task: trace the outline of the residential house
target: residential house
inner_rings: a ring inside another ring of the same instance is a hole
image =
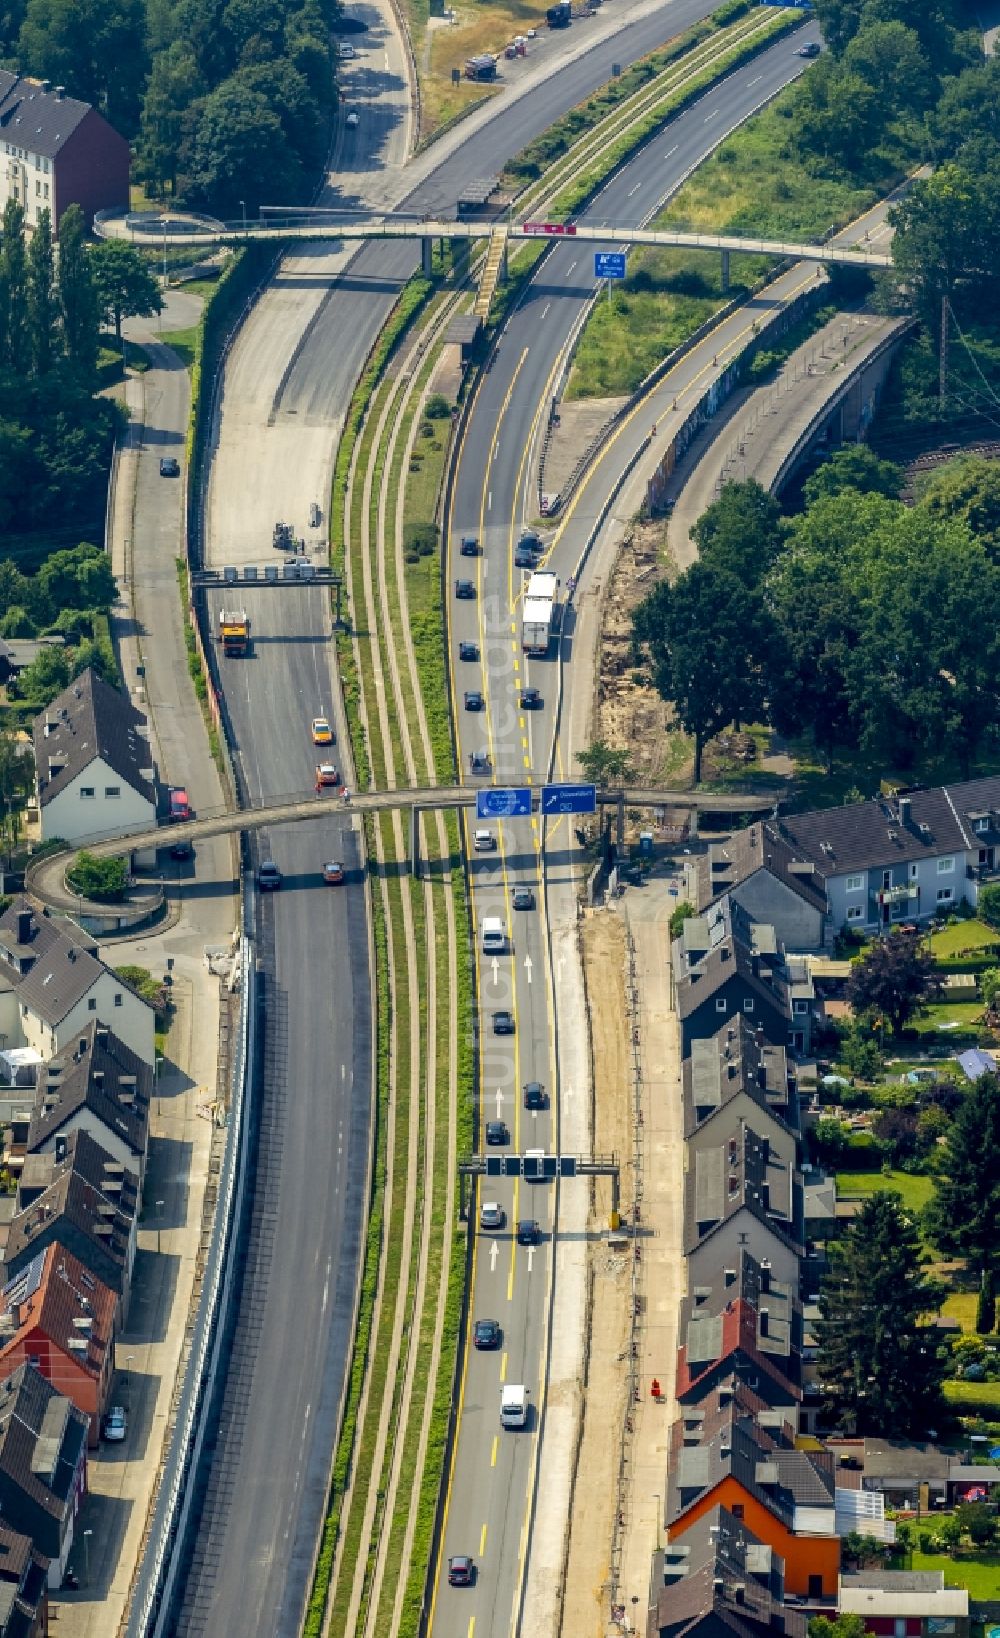
[[[710,1284],[694,1287],[681,1305],[676,1386],[677,1401],[684,1406],[698,1405],[735,1377],[741,1378],[768,1407],[783,1406],[789,1422],[796,1426],[802,1394],[802,1311],[797,1292],[797,1280],[787,1284],[775,1279],[768,1259],[757,1260],[748,1249],[741,1250],[732,1267],[720,1270]]]
[[[671,1456],[668,1474],[666,1516],[671,1546],[683,1541],[689,1529],[713,1509],[721,1505],[784,1560],[787,1592],[816,1601],[835,1602],[840,1560],[840,1540],[836,1532],[833,1459],[826,1451],[797,1449],[793,1427],[781,1409],[772,1409],[738,1379],[720,1390],[715,1402],[698,1407],[696,1418],[687,1407],[671,1430]]]
[[[20,1364],[31,1364],[89,1419],[89,1445],[99,1444],[101,1422],[114,1378],[117,1296],[64,1247],[54,1242],[31,1259],[4,1287],[0,1299],[0,1375],[6,1376]]]
[[[118,1325],[125,1323],[137,1233],[138,1179],[120,1162],[112,1159],[84,1129],[59,1139],[54,1152],[26,1156],[17,1195],[17,1209],[8,1229],[4,1258],[8,1279],[19,1272],[41,1251],[56,1242],[72,1253],[96,1279],[113,1290],[119,1300]]]
[[[59,837],[75,845],[100,836],[155,826],[157,802],[153,759],[147,734],[147,720],[123,692],[108,685],[90,668],[72,681],[33,722],[37,790],[42,838]]]
[[[40,1070],[27,1141],[29,1152],[54,1152],[59,1137],[81,1129],[89,1131],[107,1153],[137,1175],[141,1187],[145,1171],[150,1100],[153,1088],[153,1071],[104,1025],[92,1020],[63,1051]]]
[[[803,1247],[802,1183],[796,1160],[796,1137],[762,1110],[752,1122],[724,1108],[715,1119],[693,1135],[688,1145],[684,1210],[684,1251],[689,1260],[689,1289],[712,1284],[720,1270],[736,1269],[744,1248],[760,1261],[769,1261],[774,1279],[792,1288],[798,1280]]]
[[[48,1560],[35,1546],[29,1537],[0,1524],[0,1638],[44,1638],[48,1631]]]
[[[97,942],[69,920],[52,917],[22,894],[0,916],[0,1034],[6,1037],[5,1046],[31,1046],[45,1059],[68,1049],[90,1021],[106,1023],[125,1046],[151,1068],[155,1058],[155,1010],[99,958]]]
[[[127,142],[91,105],[66,95],[64,87],[4,70],[0,72],[0,153],[4,161],[0,174],[0,210],[11,198],[23,206],[28,229],[35,227],[43,210],[50,210],[54,230],[69,205],[79,204],[89,227],[97,211],[129,207],[130,154]]]
[[[933,1443],[910,1443],[877,1437],[868,1437],[863,1440],[861,1488],[866,1491],[878,1491],[892,1507],[925,1511],[936,1504],[940,1505],[946,1502],[950,1457]]]
[[[676,1541],[672,1541],[658,1557],[663,1578],[647,1616],[646,1638],[766,1638],[781,1632],[785,1638],[805,1638],[806,1622],[804,1612],[784,1606],[784,1566],[781,1557],[723,1505],[708,1510]]]
[[[743,1015],[749,1022],[762,1028],[765,1038],[775,1043],[787,1043],[792,1021],[792,1001],[783,959],[771,927],[753,923],[743,907],[727,896],[701,916],[688,917],[671,947],[673,994],[681,1029],[681,1057],[688,1057],[694,1040],[715,1035],[723,1022]]]
[[[690,1053],[682,1065],[682,1088],[686,1139],[725,1105],[739,1098],[741,1112],[750,1115],[752,1104],[774,1113],[787,1126],[798,1129],[799,1114],[795,1072],[784,1044],[769,1043],[760,1024],[752,1024],[743,1012],[726,1019],[714,1035],[692,1040]]]
[[[823,944],[827,910],[827,900],[824,876],[812,859],[802,857],[771,821],[751,825],[712,845],[697,861],[695,908],[702,914],[725,894],[740,904],[753,919],[773,926],[784,947],[797,951],[819,950]]]
[[[944,1586],[944,1571],[907,1571],[868,1570],[841,1575],[837,1613],[858,1615],[863,1618],[865,1630],[882,1638],[965,1638],[969,1631],[969,1589]]]
[[[72,1547],[77,1510],[86,1485],[87,1417],[54,1389],[36,1368],[24,1363],[0,1384],[0,1513],[6,1526],[30,1538],[37,1550],[49,1559],[48,1582],[50,1589],[60,1587]]]

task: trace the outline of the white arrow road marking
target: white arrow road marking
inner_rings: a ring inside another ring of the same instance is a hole
[[[492,961],[492,977],[494,985],[498,984],[499,965],[498,960],[495,956]]]
[[[499,1247],[498,1242],[493,1240],[490,1251],[490,1262],[491,1272],[495,1271],[497,1259],[499,1255]]]
[[[529,1246],[527,1249],[527,1269],[528,1273],[532,1272],[534,1247]]]
[[[497,1116],[500,1117],[502,1105],[504,1098],[503,1092],[498,1088],[496,1092],[496,1098]]]
[[[532,963],[530,954],[526,954],[524,964],[526,971],[528,985],[530,985],[532,981]]]

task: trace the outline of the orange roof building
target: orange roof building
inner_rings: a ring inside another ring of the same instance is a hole
[[[101,1420],[112,1384],[117,1296],[57,1241],[38,1253],[4,1288],[0,1300],[0,1378],[9,1375],[22,1364],[33,1365],[57,1391],[91,1419],[87,1439],[91,1447],[99,1442]]]

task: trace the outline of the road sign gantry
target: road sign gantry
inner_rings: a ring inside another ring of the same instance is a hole
[[[501,1154],[474,1154],[459,1162],[458,1170],[461,1177],[520,1177],[529,1182],[551,1181],[561,1178],[608,1176],[612,1180],[611,1226],[616,1229],[620,1224],[620,1163],[617,1154],[590,1156],[538,1153],[520,1154],[505,1152]]]

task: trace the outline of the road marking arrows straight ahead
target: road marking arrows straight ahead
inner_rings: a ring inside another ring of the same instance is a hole
[[[498,983],[499,967],[498,958],[494,957],[492,961],[492,978],[494,986]]]
[[[491,1244],[490,1253],[490,1264],[491,1272],[495,1272],[496,1265],[499,1254],[499,1247],[498,1243],[495,1239]]]
[[[532,961],[529,953],[525,958],[524,964],[526,971],[527,981],[530,986],[532,980]]]
[[[533,1262],[534,1248],[530,1246],[527,1249],[527,1272],[530,1274],[532,1270]]]
[[[504,1098],[503,1092],[498,1088],[496,1092],[496,1098],[497,1118],[499,1119],[501,1115],[502,1105]]]

